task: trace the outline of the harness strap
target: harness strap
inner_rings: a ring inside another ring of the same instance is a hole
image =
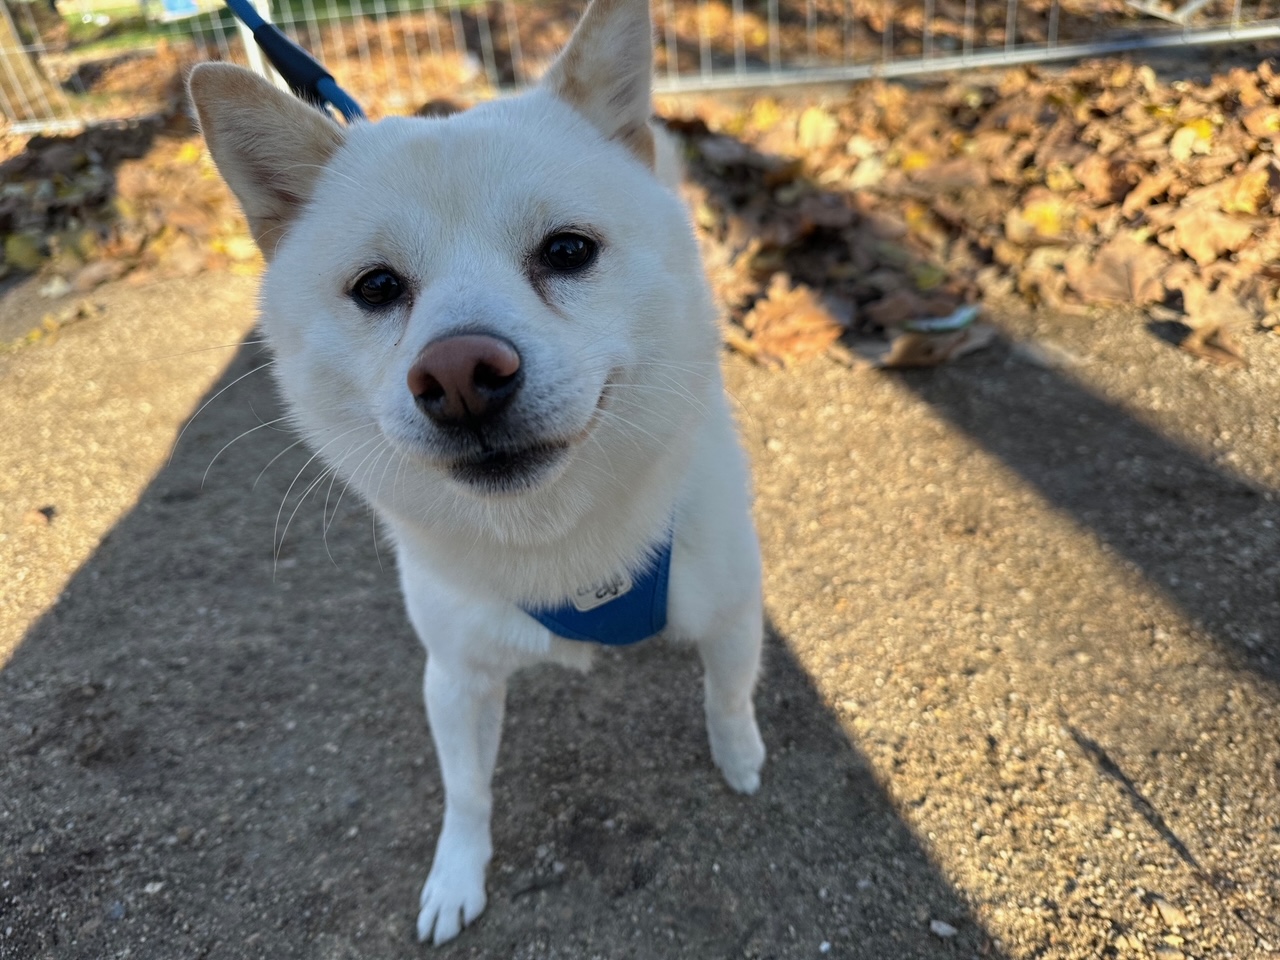
[[[566,639],[612,646],[624,646],[644,640],[662,631],[667,624],[668,585],[673,543],[670,533],[643,573],[633,579],[625,574],[602,583],[581,588],[564,605],[547,609],[522,609],[556,635]]]

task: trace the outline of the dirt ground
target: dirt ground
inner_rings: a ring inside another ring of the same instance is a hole
[[[1280,337],[1248,334],[1249,370],[1215,369],[1171,347],[1134,315],[1064,318],[991,308],[1005,340],[954,365],[908,375],[848,369],[822,359],[783,375],[725,357],[755,467],[771,629],[758,703],[770,758],[758,797],[731,796],[712,769],[703,733],[695,656],[661,642],[603,655],[591,676],[536,670],[514,684],[496,782],[495,849],[487,913],[438,957],[563,958],[1268,957],[1280,948],[1280,418]],[[327,488],[280,425],[261,346],[250,342],[255,280],[214,274],[141,288],[110,284],[93,294],[103,311],[46,341],[0,355],[0,572],[0,958],[387,958],[431,955],[413,940],[415,905],[441,815],[442,793],[420,701],[421,651],[403,615],[391,560],[363,507]],[[288,529],[277,559],[272,532]]]

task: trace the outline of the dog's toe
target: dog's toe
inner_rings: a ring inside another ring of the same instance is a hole
[[[713,760],[721,771],[728,785],[737,792],[745,794],[754,794],[760,787],[760,772],[766,756],[766,750],[753,717],[748,715],[729,721],[717,718],[719,722],[709,722],[708,729]]]
[[[476,919],[483,911],[487,902],[482,875],[478,880],[442,875],[433,870],[422,891],[420,898],[420,910],[417,921],[417,936],[421,943],[429,939],[437,946],[455,938],[464,927]]]
[[[758,791],[761,782],[759,770],[731,770],[727,768],[722,768],[722,772],[727,783],[733,790],[741,794],[752,795]]]

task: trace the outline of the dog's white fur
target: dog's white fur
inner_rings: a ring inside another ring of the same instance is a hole
[[[520,667],[546,659],[585,669],[593,646],[555,637],[517,605],[558,605],[581,586],[642,567],[673,522],[668,635],[696,642],[705,666],[705,710],[712,755],[733,790],[755,792],[765,754],[751,704],[762,634],[759,552],[749,512],[748,477],[720,380],[714,311],[684,208],[663,178],[671,155],[650,131],[650,24],[646,0],[596,0],[542,85],[518,97],[488,103],[447,119],[393,119],[343,128],[243,70],[211,63],[192,71],[190,89],[211,153],[242,204],[269,264],[262,291],[262,327],[275,352],[279,387],[298,426],[320,455],[373,504],[394,540],[409,616],[428,652],[424,697],[446,791],[444,822],[420,903],[418,934],[439,944],[456,936],[486,905],[484,874],[490,855],[491,779],[498,747],[507,679]],[[448,449],[405,385],[409,369],[427,344],[461,330],[493,332],[516,345],[526,375],[511,414],[529,439],[569,439],[569,452],[515,492],[486,492],[452,477]],[[548,235],[571,226],[601,239],[598,259],[583,276],[532,282],[528,259]],[[406,296],[377,312],[358,307],[350,292],[358,276],[381,265],[405,278]]]

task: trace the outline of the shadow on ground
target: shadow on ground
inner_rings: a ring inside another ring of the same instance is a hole
[[[1280,683],[1280,565],[1280,514],[1273,485],[1251,479],[1225,462],[1213,464],[1085,385],[1069,368],[1084,359],[1068,350],[1060,357],[1016,348],[1031,326],[1026,310],[988,305],[985,318],[1000,328],[994,347],[935,368],[887,372],[1029,483],[1047,502],[1067,514],[1164,591],[1239,664]],[[716,134],[758,160],[714,166],[695,149],[689,153],[688,171],[707,193],[722,225],[720,244],[760,242],[764,261],[814,288],[866,303],[880,296],[850,261],[852,249],[878,243],[875,224],[854,214],[851,225],[825,226],[821,217],[798,231],[794,197],[781,201],[777,170],[795,167],[796,159],[760,153],[743,140]],[[1181,392],[1208,412],[1241,394],[1214,384],[1215,369],[1206,364],[1180,378],[1192,387]],[[801,195],[817,209],[859,209],[856,192],[820,187],[806,181]],[[895,266],[904,279],[930,270],[946,278],[951,269],[941,253],[928,260],[902,240],[894,251],[911,262]],[[1088,346],[1112,323],[1142,322],[1122,315],[1110,321],[1098,316],[1080,319],[1062,335]],[[992,260],[992,250],[978,247],[971,237],[939,222],[936,232],[971,248],[961,262],[969,268]],[[1151,338],[1175,348],[1188,330],[1182,323],[1146,323]],[[1135,355],[1120,337],[1128,356],[1113,362],[1148,367],[1156,384],[1155,356]],[[912,196],[880,198],[879,212],[895,217]],[[987,223],[983,243],[1004,238],[1003,221]],[[1262,402],[1254,411],[1261,422],[1275,418],[1270,402]],[[684,123],[695,139],[708,133],[698,119]],[[971,277],[956,278],[955,290],[977,291]]]
[[[1,821],[6,936],[0,954],[24,958],[131,957],[386,957],[427,955],[412,939],[416,895],[428,864],[443,800],[420,703],[422,654],[405,620],[388,553],[376,546],[368,513],[321,482],[297,511],[277,560],[271,542],[316,473],[298,446],[254,478],[293,438],[268,427],[243,436],[201,479],[215,454],[234,436],[278,416],[259,347],[245,346],[216,389],[258,368],[192,421],[173,458],[27,637],[0,676],[0,694],[21,719],[4,747],[10,792]],[[477,926],[437,956],[810,957],[834,944],[833,955],[871,958],[997,955],[986,934],[904,824],[777,631],[772,630],[759,706],[771,758],[765,785],[755,799],[730,795],[710,764],[702,726],[699,671],[693,653],[660,643],[606,655],[588,678],[546,668],[526,675],[513,685],[496,787],[495,855],[489,910]],[[930,933],[932,919],[959,930],[946,940]]]
[[[1238,667],[1253,670],[1272,683],[1280,682],[1280,582],[1276,578],[1276,557],[1280,542],[1280,513],[1271,490],[1224,465],[1213,464],[1142,423],[1071,378],[1009,360],[1007,341],[986,359],[973,358],[967,369],[939,369],[933,376],[907,375],[902,379],[923,399],[1032,485],[1045,500],[1066,513],[1158,587],[1217,642]]]

